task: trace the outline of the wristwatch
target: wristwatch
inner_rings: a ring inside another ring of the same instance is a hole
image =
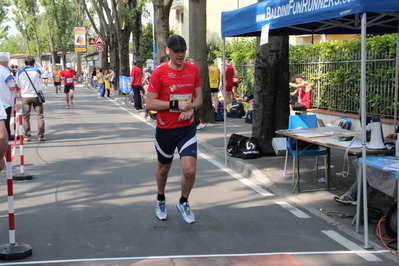
[[[196,106],[193,102],[192,105],[195,111],[196,107]]]

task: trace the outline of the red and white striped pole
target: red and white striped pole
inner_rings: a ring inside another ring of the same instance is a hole
[[[17,125],[17,120],[16,122],[17,117],[16,115],[18,110],[18,106],[16,100],[18,98],[14,97],[14,108],[15,106],[13,114],[14,118],[14,136],[17,137],[16,131]]]
[[[16,243],[15,238],[15,223],[14,206],[13,185],[12,170],[12,166],[11,145],[9,145],[6,154],[6,170],[7,180],[8,202],[8,207],[9,229],[9,243],[0,246],[0,259],[7,260],[22,259],[32,255],[32,249],[29,244]]]
[[[19,128],[18,133],[19,131],[20,153],[20,173],[13,175],[13,179],[16,180],[26,180],[33,179],[34,174],[25,173],[24,166],[24,154],[23,133],[23,129],[22,114],[19,114],[17,119],[18,121]]]

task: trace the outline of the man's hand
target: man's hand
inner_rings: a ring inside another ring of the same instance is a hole
[[[387,136],[385,137],[388,138],[393,139],[397,139],[397,133],[394,133],[390,134]]]
[[[178,122],[179,122],[190,119],[192,117],[194,110],[194,109],[189,110],[191,111],[186,111],[181,113],[179,117]]]
[[[187,111],[194,110],[194,107],[192,103],[188,101],[179,101],[178,104],[178,109],[184,112]]]

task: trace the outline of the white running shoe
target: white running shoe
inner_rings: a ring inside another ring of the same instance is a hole
[[[340,203],[352,205],[357,205],[357,201],[351,196],[346,194],[343,195],[338,197],[339,196],[334,197],[334,200]]]
[[[168,215],[167,214],[166,206],[165,201],[160,201],[156,200],[156,208],[155,212],[156,216],[159,220],[166,220]]]
[[[181,205],[179,200],[176,205],[176,209],[181,212],[182,216],[182,219],[184,223],[190,224],[195,222],[195,218],[194,214],[191,210],[188,202],[185,202],[182,204]]]
[[[200,123],[197,127],[198,131],[199,130],[206,127],[207,126],[206,122],[204,125],[204,123]]]

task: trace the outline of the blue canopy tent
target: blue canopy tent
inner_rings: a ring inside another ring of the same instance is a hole
[[[265,0],[240,9],[222,13],[222,20],[223,54],[225,54],[225,37],[261,36],[262,26],[269,24],[269,36],[276,36],[312,34],[361,34],[361,107],[361,117],[366,117],[366,33],[378,34],[397,32],[399,38],[399,0],[394,0],[279,0]],[[366,159],[366,119],[361,119],[362,135],[362,157]],[[398,82],[399,40],[397,44],[395,89],[395,104],[398,99]],[[366,166],[364,162],[362,170],[363,198],[367,199],[366,190],[367,181],[366,172]],[[365,200],[363,205],[364,221],[364,227],[368,229],[367,201]],[[365,239],[364,247],[369,249],[368,238],[368,230],[364,229]],[[396,125],[397,109],[395,105],[395,127]],[[359,230],[359,221],[356,228]],[[360,209],[358,206],[358,214]]]

